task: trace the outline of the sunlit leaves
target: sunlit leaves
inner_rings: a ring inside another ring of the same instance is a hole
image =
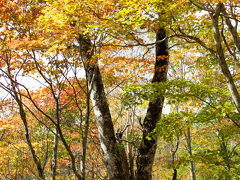
[[[149,84],[141,86],[129,86],[129,88],[126,88],[125,91],[126,101],[126,105],[131,105],[131,103],[136,104],[141,104],[143,100],[153,100],[158,98],[159,97],[165,97],[169,98],[168,101],[171,105],[172,104],[176,102],[185,102],[193,99],[201,101],[204,103],[214,104],[218,102],[218,98],[221,97],[224,99],[228,98],[227,97],[225,91],[224,93],[218,88],[199,83],[198,84],[183,80],[177,80],[175,81],[169,81],[165,83],[159,83]]]

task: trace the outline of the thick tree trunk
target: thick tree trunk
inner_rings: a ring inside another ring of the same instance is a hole
[[[104,157],[104,161],[107,169],[109,180],[129,180],[129,170],[127,158],[123,145],[119,143],[117,143],[116,139],[112,120],[109,107],[104,89],[101,74],[98,66],[97,59],[94,63],[89,51],[91,51],[91,44],[90,40],[83,37],[79,37],[79,43],[84,56],[86,57],[85,62],[85,68],[88,85],[91,91],[90,96],[91,94],[91,99],[95,114],[97,122],[98,131],[100,138],[100,142]]]
[[[152,167],[156,150],[157,143],[157,139],[153,137],[150,140],[146,138],[149,134],[151,132],[155,129],[157,123],[160,119],[162,112],[163,107],[164,99],[162,96],[155,101],[153,102],[149,102],[149,104],[145,118],[143,124],[143,134],[141,144],[138,151],[137,160],[137,164],[136,179],[139,180],[148,180],[152,179]],[[168,56],[169,56],[168,51],[168,44],[166,36],[167,36],[166,31],[164,28],[160,28],[157,33],[156,37],[156,41],[160,43],[156,43],[156,52],[155,71],[152,82],[154,83],[157,82],[165,82],[167,79],[167,72],[169,59]]]
[[[97,65],[91,65],[87,67],[87,79],[92,88],[91,91],[91,97],[92,103],[94,107],[94,112],[96,116],[97,120],[98,132],[99,132],[100,140],[101,147],[103,151],[105,164],[107,168],[108,174],[110,180],[129,180],[129,172],[127,160],[126,155],[124,155],[124,147],[122,147],[122,144],[118,144],[116,140],[113,125],[111,116],[105,93],[99,68]]]
[[[173,169],[173,175],[172,180],[177,180],[177,169]]]

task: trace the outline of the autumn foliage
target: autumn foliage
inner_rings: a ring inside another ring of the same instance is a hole
[[[152,179],[193,179],[240,179],[240,136],[239,132],[240,122],[239,68],[240,46],[239,24],[240,18],[240,6],[238,0],[205,0],[201,1],[189,0],[158,1],[154,0],[38,0],[0,0],[0,175],[0,179],[111,179],[115,180]]]

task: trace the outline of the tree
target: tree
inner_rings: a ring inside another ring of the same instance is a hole
[[[128,165],[125,153],[121,146],[117,145],[116,139],[109,107],[106,96],[104,90],[103,82],[99,68],[98,62],[98,58],[93,57],[100,51],[92,42],[90,34],[84,35],[81,34],[77,37],[78,41],[78,45],[80,52],[81,58],[83,58],[83,66],[86,72],[88,84],[91,90],[91,98],[97,120],[98,127],[100,135],[100,139],[103,152],[104,150],[105,163],[107,167],[110,180],[111,179],[128,179]],[[150,102],[149,107],[148,114],[143,125],[144,133],[142,143],[139,151],[138,162],[137,178],[142,178],[142,177],[150,179],[151,177],[151,169],[154,157],[156,146],[156,140],[152,139],[151,141],[146,139],[146,137],[155,127],[158,120],[160,119],[161,111],[163,104],[163,99],[161,97],[156,103]],[[166,31],[165,29],[159,29],[157,35],[157,41],[161,41],[157,45],[156,57],[155,74],[153,80],[155,82],[166,81],[166,75],[168,63],[168,57]],[[78,19],[77,22],[74,26],[78,26]],[[111,24],[114,26],[118,26],[118,24]],[[126,29],[122,32],[126,34]],[[104,18],[100,18],[97,16],[101,21]],[[144,164],[147,160],[148,165]],[[127,35],[131,35],[131,33],[127,33]],[[91,17],[89,20],[92,21]],[[56,7],[58,8],[58,4]]]
[[[188,29],[187,31],[190,33],[185,32],[185,25],[178,25],[172,29],[176,37],[181,37],[187,41],[192,43],[196,43],[213,55],[216,59],[226,80],[226,83],[231,93],[232,99],[239,114],[239,104],[240,100],[239,95],[237,88],[236,83],[231,72],[231,68],[228,64],[226,59],[229,58],[238,66],[238,59],[236,56],[235,46],[236,48],[240,45],[238,43],[239,35],[237,34],[238,14],[238,6],[234,6],[235,2],[233,1],[225,2],[219,2],[217,3],[213,1],[207,2],[203,2],[191,1],[189,2],[184,2],[182,6],[193,6],[197,8],[197,11],[202,11],[208,13],[211,20],[204,18],[206,19],[201,21],[206,24],[206,33],[202,33],[202,29],[201,29],[195,33],[191,33]],[[205,42],[204,40],[200,38],[198,34],[202,34],[207,35],[214,39],[215,44],[209,43],[209,40]],[[188,23],[192,23],[197,24],[194,20],[198,18],[195,14],[190,14]],[[238,127],[239,125],[239,120],[232,119]],[[234,28],[230,19],[233,19],[236,24]],[[232,37],[232,38],[228,36],[228,30]],[[213,27],[214,33],[209,28]],[[204,24],[198,24],[204,28]],[[225,26],[229,27],[225,30]],[[201,16],[207,16],[205,14]]]
[[[238,63],[239,37],[238,33],[239,7],[235,1],[185,1],[180,0],[170,1],[143,0],[120,1],[110,0],[106,1],[36,0],[10,1],[2,0],[0,12],[1,36],[0,62],[1,80],[0,87],[8,93],[2,103],[1,107],[10,106],[1,121],[3,128],[0,133],[3,147],[16,154],[17,158],[9,158],[4,156],[3,163],[10,175],[3,173],[5,177],[18,177],[20,172],[27,171],[33,173],[24,173],[21,178],[57,179],[61,178],[94,179],[152,179],[156,176],[175,179],[192,177],[192,179],[202,178],[205,170],[207,177],[226,178],[237,177],[237,154],[239,153],[237,129],[239,125]],[[5,135],[18,129],[21,134],[16,140]],[[11,117],[24,126],[17,127],[9,126]],[[19,166],[30,156],[27,170]],[[168,114],[162,115],[164,107],[170,107]],[[33,82],[37,84],[34,88],[24,81]],[[7,146],[13,142],[18,149]],[[100,168],[103,159],[106,169]],[[221,86],[226,83],[230,91]],[[25,152],[26,158],[18,158]],[[95,135],[98,128],[99,138]],[[171,54],[171,63],[169,63],[169,54]],[[231,128],[235,133],[228,133]],[[20,152],[19,147],[25,147]],[[207,170],[213,168],[213,173]],[[27,144],[21,145],[22,140]],[[103,155],[98,154],[101,150]]]

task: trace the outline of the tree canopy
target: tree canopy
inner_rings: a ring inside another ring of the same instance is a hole
[[[240,0],[165,0],[20,0],[0,0],[0,122],[0,179],[81,179],[139,180],[164,179],[240,179],[240,97],[239,93],[240,67],[240,34],[239,30],[240,14]]]

